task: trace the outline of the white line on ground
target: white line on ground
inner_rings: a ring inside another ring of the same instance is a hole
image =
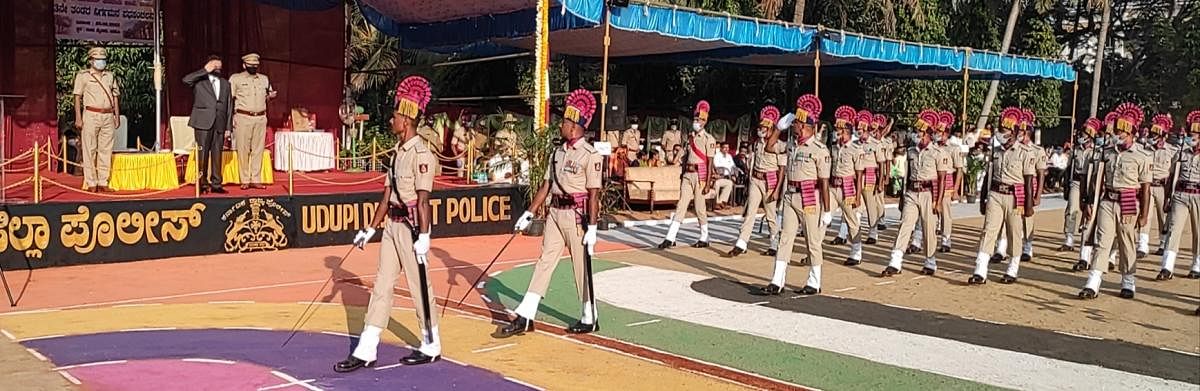
[[[236,364],[236,361],[222,360],[217,359],[197,358],[186,358],[181,360],[186,362],[205,363],[222,364],[231,365]]]
[[[1196,357],[1200,357],[1200,354],[1192,352],[1188,352],[1169,348],[1163,347],[1158,348],[1162,350],[1163,350],[1182,354]]]
[[[8,331],[4,329],[0,329],[0,334],[2,334],[10,340],[15,340],[16,338]]]
[[[36,358],[41,361],[48,361],[48,359],[37,351],[31,348],[26,348],[27,352],[32,355]]]
[[[39,310],[16,311],[14,312],[0,313],[0,317],[1,316],[24,315],[41,313],[58,311],[60,309],[37,309]]]
[[[926,278],[928,276],[921,275],[920,276],[916,276],[911,278],[911,280],[918,280]]]
[[[235,301],[209,301],[208,304],[253,304],[256,302],[254,301],[233,300]]]
[[[1054,330],[1053,332],[1064,335],[1069,336],[1087,339],[1096,340],[1104,340],[1104,338],[1072,333],[1058,330]]]
[[[490,298],[485,295],[481,294],[480,296],[482,300],[486,303],[492,303],[492,301]]]
[[[834,292],[845,292],[854,290],[859,289],[856,287],[846,287],[848,288],[843,288],[834,290]]]
[[[379,370],[384,370],[399,367],[404,365],[405,364],[396,363],[398,364],[393,364],[382,366],[375,367],[374,369],[378,371]]]
[[[345,333],[336,332],[330,331],[322,331],[319,333],[323,334],[337,336],[354,338],[355,336]]]
[[[920,312],[923,312],[923,309],[916,308],[890,304],[884,303],[879,303],[883,305],[894,308],[908,310]]]
[[[75,385],[81,385],[81,384],[80,380],[79,380],[65,371],[59,370],[61,371],[57,371],[60,375],[66,379],[66,380]]]
[[[315,379],[307,379],[297,382],[289,382],[276,385],[259,388],[258,387],[257,391],[267,391],[276,389],[289,387],[298,384],[303,383],[308,384],[306,383],[311,383],[315,381]]]
[[[271,373],[276,376],[292,384],[300,386],[313,391],[321,391],[321,389],[310,385],[306,382],[301,381],[291,376],[281,372],[272,369]]]
[[[72,365],[57,367],[50,369],[53,371],[59,371],[87,367],[107,365],[122,364],[126,363],[126,360],[114,360],[110,361],[104,361]]]
[[[120,308],[135,307],[154,306],[161,305],[161,303],[137,303],[135,304],[126,304],[114,305],[113,308]]]
[[[323,302],[314,302],[300,301],[302,302],[297,302],[297,304],[310,305],[318,305],[316,306],[325,305],[342,305],[341,303]]]
[[[970,317],[965,317],[965,316],[961,318],[963,318],[969,320],[977,321],[994,324],[1001,325],[1007,325],[1007,323],[996,321],[989,320]]]
[[[504,379],[532,389],[543,391],[546,389],[535,385],[510,377],[505,376]]]
[[[761,305],[768,304],[771,302],[769,301],[759,301],[761,302],[750,303],[750,305],[755,306]]]
[[[489,279],[490,278],[493,278],[503,272],[503,270],[496,270],[488,274]]]
[[[123,332],[136,332],[159,331],[163,331],[176,330],[176,327],[161,327],[157,328],[134,328],[118,330],[118,331]]]
[[[484,353],[507,348],[512,347],[518,345],[515,343],[507,343],[509,344],[504,344],[496,346],[485,348],[478,349],[470,351],[473,353]]]
[[[836,295],[829,294],[824,296],[837,299],[845,299],[843,298],[845,297]]]
[[[896,283],[896,281],[892,280],[888,280],[890,281],[884,281],[875,283],[872,285],[878,286],[887,285]]]
[[[626,327],[634,327],[638,326],[651,324],[661,322],[661,319],[654,319],[650,320],[631,323],[626,325]]]
[[[237,327],[223,327],[220,329],[233,330],[246,330],[267,331],[272,331],[272,328],[262,327],[235,326]]]
[[[516,265],[513,266],[513,268],[517,268],[525,266],[532,265],[536,263],[536,261],[532,261],[534,262],[528,262],[520,263]]]
[[[62,337],[65,335],[58,334],[56,335],[50,335],[34,337],[25,338],[16,340],[16,342],[22,343],[24,342],[45,339],[50,339]]]

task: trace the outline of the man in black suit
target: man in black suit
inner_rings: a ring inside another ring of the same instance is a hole
[[[210,56],[203,68],[185,76],[182,81],[194,90],[194,100],[189,124],[195,131],[195,139],[198,146],[198,179],[202,192],[227,193],[222,187],[221,167],[225,133],[231,128],[233,106],[229,81],[221,76],[222,64],[219,56]]]

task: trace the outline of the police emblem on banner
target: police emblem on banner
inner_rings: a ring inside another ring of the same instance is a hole
[[[270,251],[286,248],[288,244],[288,238],[285,232],[284,222],[291,220],[291,213],[273,199],[265,198],[249,198],[235,204],[223,214],[222,220],[228,223],[225,233],[224,251],[231,252]]]

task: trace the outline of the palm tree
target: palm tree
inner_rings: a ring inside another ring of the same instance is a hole
[[[1090,117],[1096,117],[1098,110],[1100,88],[1107,34],[1111,21],[1111,0],[1093,0],[1093,6],[1096,1],[1102,1],[1103,8],[1101,26],[1098,39],[1093,75],[1089,114]]]
[[[365,90],[389,84],[394,76],[393,72],[402,62],[399,38],[387,35],[374,28],[366,21],[357,5],[350,5],[347,17],[350,28],[349,43],[347,47],[347,68],[358,72],[352,72],[349,78],[349,88],[351,93],[356,96]]]
[[[1011,6],[1002,40],[1000,51],[1001,54],[1006,54],[1009,50],[1016,23],[1020,14],[1021,0],[1012,0]],[[992,105],[995,99],[997,93],[999,81],[994,79],[990,84],[983,103],[981,114],[975,129],[983,129],[987,123]]]

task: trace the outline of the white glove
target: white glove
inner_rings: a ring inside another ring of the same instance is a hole
[[[372,238],[376,231],[374,228],[369,227],[358,231],[352,244],[360,249],[363,249],[366,243]]]
[[[525,211],[517,220],[514,227],[514,231],[524,231],[531,223],[533,219],[534,215],[530,211]]]
[[[419,258],[425,256],[428,252],[430,248],[430,233],[422,233],[418,235],[418,240],[413,244],[414,251]]]
[[[778,130],[785,130],[791,128],[792,124],[796,118],[794,113],[789,113],[785,115],[777,121],[777,125],[776,126]]]
[[[830,225],[832,221],[832,213],[830,212],[823,212],[822,217],[821,215],[820,221],[821,225],[826,227]]]
[[[589,256],[590,255],[594,254],[594,247],[597,242],[597,225],[588,225],[587,230],[583,238],[582,242],[588,252]]]

